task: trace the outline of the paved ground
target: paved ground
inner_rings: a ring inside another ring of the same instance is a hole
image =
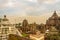
[[[41,35],[30,35],[30,38],[34,40],[44,40],[44,34],[39,34]]]

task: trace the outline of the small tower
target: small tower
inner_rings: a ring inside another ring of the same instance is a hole
[[[6,15],[4,15],[4,18],[6,18]]]
[[[28,22],[25,18],[25,20],[23,20],[22,26],[24,27],[28,26]]]
[[[6,15],[4,15],[3,21],[8,21],[8,18],[7,20]]]

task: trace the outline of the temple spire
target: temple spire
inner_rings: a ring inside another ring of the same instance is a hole
[[[54,11],[55,16],[56,15],[56,11]]]
[[[6,15],[4,15],[3,21],[8,21],[8,18],[7,20]]]
[[[55,10],[52,16],[54,17],[58,16],[56,12]]]
[[[4,15],[4,18],[6,18],[6,15]]]
[[[56,13],[56,11],[53,12]]]

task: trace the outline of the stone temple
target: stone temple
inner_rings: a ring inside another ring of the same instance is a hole
[[[46,25],[51,26],[55,26],[56,27],[60,26],[60,18],[57,14],[55,10],[53,14],[46,22]]]
[[[18,30],[16,29],[14,25],[9,22],[9,19],[6,18],[6,16],[5,14],[3,20],[1,17],[0,20],[0,40],[7,40],[9,36],[9,34],[18,34]]]

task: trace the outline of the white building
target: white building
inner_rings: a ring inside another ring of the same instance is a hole
[[[5,14],[3,19],[0,19],[0,40],[7,40],[10,33],[11,34],[17,34],[18,32],[16,31],[18,31],[13,24],[12,25],[6,17],[6,16]]]

